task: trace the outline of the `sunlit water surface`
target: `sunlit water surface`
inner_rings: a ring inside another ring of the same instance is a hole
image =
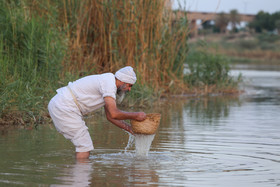
[[[240,72],[246,77],[242,87],[245,93],[240,96],[223,96],[204,98],[191,98],[170,100],[159,107],[150,109],[145,112],[158,112],[163,113],[161,123],[152,143],[148,156],[144,157],[136,157],[135,146],[126,149],[129,137],[127,133],[110,124],[104,117],[99,117],[102,112],[90,117],[86,120],[94,143],[95,149],[92,153],[89,160],[83,163],[74,161],[74,149],[71,143],[58,134],[51,124],[42,126],[35,130],[20,129],[14,130],[2,130],[0,137],[0,186],[127,186],[195,186],[199,187],[204,186],[240,186],[244,187],[253,186],[280,186],[280,72],[278,68],[245,69],[249,67],[237,67],[231,73],[236,77]]]

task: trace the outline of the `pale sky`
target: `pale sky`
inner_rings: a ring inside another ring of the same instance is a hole
[[[262,10],[271,14],[280,11],[280,0],[173,0],[173,9],[178,9],[179,5],[180,2],[181,6],[181,9],[189,11],[194,11],[211,12],[215,12],[219,13],[223,11],[224,12],[229,14],[230,10],[237,9],[239,13],[250,14],[256,14],[260,11]]]

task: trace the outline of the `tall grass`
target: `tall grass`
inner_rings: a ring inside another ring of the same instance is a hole
[[[70,27],[74,29],[70,33],[74,33],[71,39],[71,55],[72,59],[71,63],[66,64],[70,71],[79,69],[81,71],[106,72],[108,71],[113,72],[122,66],[129,65],[135,67],[138,75],[138,83],[149,85],[156,91],[169,84],[172,80],[180,82],[183,76],[183,64],[187,55],[188,48],[187,44],[188,34],[188,26],[186,18],[174,23],[173,20],[173,12],[169,9],[165,7],[165,1],[143,0],[130,1],[116,0],[117,1],[107,0],[101,1],[95,0],[91,0],[82,3],[77,15],[77,23]]]
[[[22,111],[30,120],[30,116],[34,119],[39,116],[41,112],[45,111],[46,101],[50,94],[53,94],[53,86],[55,86],[61,69],[61,62],[64,56],[63,40],[60,38],[61,33],[54,28],[48,20],[41,17],[31,16],[29,10],[22,1],[13,1],[9,2],[0,1],[0,73],[1,77],[0,90],[1,95],[0,110],[1,118],[8,113]]]
[[[67,31],[67,36],[69,40],[67,54],[70,59],[63,62],[66,71],[83,75],[92,73],[113,72],[126,65],[130,65],[134,67],[137,72],[139,83],[143,85],[152,85],[150,88],[156,92],[160,90],[175,81],[181,89],[185,87],[182,83],[183,71],[183,67],[187,54],[188,48],[187,41],[189,32],[187,19],[186,15],[175,21],[176,16],[171,9],[171,6],[166,6],[169,1],[139,0],[134,1],[116,0],[105,0],[101,1],[97,0],[82,1],[76,0],[63,0],[58,2],[54,0],[37,0],[35,1],[28,1],[31,8],[38,14],[45,14],[54,15],[60,23],[61,27]],[[53,9],[54,5],[56,10]]]

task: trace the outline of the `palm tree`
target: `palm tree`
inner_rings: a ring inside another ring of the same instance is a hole
[[[229,16],[229,20],[231,23],[233,27],[233,31],[235,32],[236,30],[236,26],[240,24],[240,20],[241,20],[240,16],[237,10],[235,9],[233,10],[231,10]]]
[[[220,30],[220,32],[224,33],[226,32],[226,28],[229,22],[228,16],[223,12],[221,12],[221,14],[220,12],[216,18],[215,22],[216,28],[217,26]]]

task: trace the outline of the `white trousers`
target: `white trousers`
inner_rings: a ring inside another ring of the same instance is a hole
[[[86,126],[81,113],[75,103],[72,97],[69,92],[69,95],[60,95],[58,94],[53,97],[49,103],[48,108],[50,115],[57,130],[60,133],[67,139],[71,140],[71,141],[74,145],[76,148],[76,152],[86,152],[90,151],[94,149],[93,145],[92,140],[88,131],[88,127]]]

